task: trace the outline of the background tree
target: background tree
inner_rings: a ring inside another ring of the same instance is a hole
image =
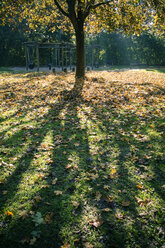
[[[144,31],[139,35],[128,35],[120,33],[113,32],[109,33],[104,31],[94,36],[89,36],[87,40],[89,46],[96,44],[100,46],[99,61],[100,65],[114,66],[116,65],[129,66],[132,64],[143,67],[146,66],[161,66],[165,65],[165,40],[163,35],[159,35],[156,33],[152,33],[148,31]],[[90,57],[86,55],[87,64],[90,64]],[[98,54],[94,55],[97,59]]]
[[[20,20],[26,17],[26,21],[31,23],[31,28],[36,28],[41,22],[44,26],[51,22],[64,28],[69,27],[69,23],[71,23],[76,37],[76,78],[74,87],[72,91],[72,95],[80,95],[83,88],[85,71],[84,48],[85,29],[89,31],[92,29],[96,32],[107,29],[108,31],[119,30],[121,31],[138,33],[148,27],[146,26],[156,25],[160,22],[160,30],[164,24],[164,15],[163,17],[164,9],[163,0],[118,0],[114,1],[102,0],[54,0],[21,0],[15,1],[7,0],[5,1],[1,1],[0,8],[2,25],[7,22],[5,21],[16,23],[18,16]]]

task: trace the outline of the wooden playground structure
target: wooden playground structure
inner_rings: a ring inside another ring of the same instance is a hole
[[[75,71],[76,63],[76,48],[74,44],[61,42],[62,43],[43,43],[35,42],[31,41],[33,42],[25,42],[24,44],[25,48],[26,66],[26,70],[32,70],[36,67],[38,72],[39,72],[41,65],[40,60],[41,62],[41,50],[47,50],[46,63],[41,66],[47,66],[51,71],[51,69],[55,71],[56,69],[64,71],[70,70]],[[85,66],[89,68],[90,66],[93,70],[94,67],[99,67],[99,58],[100,46],[98,45],[93,45],[91,46],[85,46]]]

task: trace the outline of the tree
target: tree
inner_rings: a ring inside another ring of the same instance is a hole
[[[163,0],[59,0],[19,0],[17,1],[7,0],[1,2],[0,10],[2,18],[2,23],[7,21],[16,20],[18,13],[29,21],[31,22],[35,21],[35,25],[30,26],[35,28],[38,22],[43,22],[43,18],[49,22],[52,21],[51,16],[54,16],[54,24],[58,18],[59,22],[59,15],[65,17],[65,21],[70,21],[75,32],[76,40],[76,80],[71,94],[77,96],[81,94],[83,88],[84,82],[85,71],[84,50],[85,28],[89,30],[90,29],[97,31],[106,29],[110,31],[117,30],[121,31],[123,30],[128,33],[130,31],[137,33],[146,28],[147,25],[151,26],[152,25],[160,19],[162,25],[164,19],[162,14],[164,10],[162,10]],[[34,16],[34,10],[36,10],[36,14]],[[38,14],[39,18],[36,18]],[[42,23],[46,25],[46,22]]]

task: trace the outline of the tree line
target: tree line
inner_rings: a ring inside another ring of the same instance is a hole
[[[152,34],[148,32],[143,32],[140,36],[134,35],[126,35],[119,33],[111,32],[113,33],[103,32],[94,37],[86,38],[85,43],[92,47],[92,45],[100,45],[99,54],[99,62],[100,66],[106,66],[119,65],[126,66],[131,65],[154,66],[165,66],[165,40],[163,36]],[[20,27],[16,29],[12,29],[8,25],[0,27],[0,53],[1,55],[0,66],[25,66],[25,53],[23,43],[29,40],[33,40],[41,42],[58,42],[63,41],[68,42],[72,42],[72,36],[70,33],[62,32],[59,30],[53,33],[46,30],[42,30],[42,32],[25,32],[23,28]],[[49,50],[43,51],[43,55],[41,57],[41,63],[49,62]],[[88,60],[89,56],[85,56]],[[91,63],[87,61],[88,64]]]
[[[74,97],[80,96],[84,85],[85,71],[85,40],[86,34],[100,32],[122,32],[126,34],[130,34],[138,35],[143,31],[152,29],[157,30],[157,34],[163,32],[165,23],[165,9],[164,0],[122,0],[118,1],[108,0],[45,0],[42,1],[38,0],[22,0],[16,1],[10,0],[0,1],[0,25],[17,25],[22,22],[25,28],[28,27],[36,32],[40,28],[57,31],[55,30],[60,29],[70,33],[74,32],[75,36],[76,54],[76,65],[75,84],[70,94],[71,98]]]

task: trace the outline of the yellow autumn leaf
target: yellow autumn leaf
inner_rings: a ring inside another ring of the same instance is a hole
[[[113,168],[112,170],[111,168],[110,174],[110,178],[113,179],[118,177],[118,174],[115,168]]]
[[[60,247],[62,248],[70,248],[70,244],[66,243],[65,244]]]
[[[53,212],[49,212],[51,213],[47,213],[44,220],[44,224],[51,224],[52,222],[52,221],[54,214]]]
[[[127,207],[131,204],[130,203],[129,201],[124,201],[123,199],[122,204],[122,206]]]
[[[41,185],[41,188],[49,188],[51,186],[49,185]]]
[[[84,243],[84,248],[94,248],[94,246],[88,242]]]
[[[57,190],[53,192],[55,193],[53,194],[58,195],[62,195],[63,192],[59,190]]]
[[[111,175],[115,174],[116,173],[116,169],[114,167],[111,171]]]
[[[42,198],[39,196],[38,196],[34,197],[34,198],[36,202],[40,202]]]
[[[0,184],[3,184],[5,182],[5,178],[1,178],[3,179],[0,179]]]
[[[118,213],[115,214],[115,217],[118,219],[123,219],[124,215],[123,214],[118,212]]]
[[[13,213],[11,211],[7,210],[6,212],[5,210],[5,215],[8,217],[12,217],[13,215]]]
[[[76,201],[73,201],[72,203],[75,208],[77,209],[79,207],[80,203]]]
[[[106,196],[105,195],[104,200],[109,203],[112,202],[114,201],[112,200],[114,200],[112,196],[108,195],[110,196]]]
[[[102,220],[99,218],[92,220],[88,223],[92,226],[97,227],[98,227],[102,225],[103,224],[103,220]]]
[[[9,192],[6,190],[5,190],[1,192],[3,193],[1,194],[5,195]]]
[[[58,178],[54,178],[52,182],[52,185],[55,185],[57,182]]]
[[[143,189],[145,188],[141,185],[137,185],[137,186],[139,189]]]
[[[19,216],[24,220],[27,216],[28,218],[28,214],[26,210],[23,210],[23,211],[19,213]]]
[[[69,164],[64,167],[67,169],[71,169],[72,168],[72,164]]]

